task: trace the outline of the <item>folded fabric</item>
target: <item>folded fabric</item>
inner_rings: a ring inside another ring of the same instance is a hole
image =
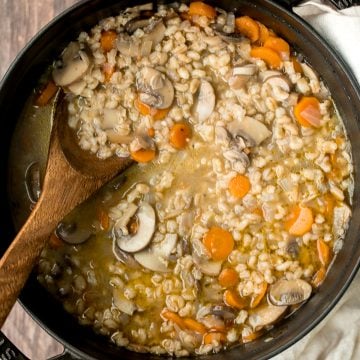
[[[360,359],[360,272],[354,280],[352,284],[338,304],[321,323],[300,341],[282,353],[272,359],[275,360],[351,360]],[[299,6],[293,8],[294,12],[315,28],[340,56],[347,62],[360,84],[360,5],[339,11],[324,1],[305,1]]]
[[[360,23],[360,6],[355,6],[342,10],[337,10],[330,6],[328,1],[313,0],[305,2],[298,6],[293,8],[293,11],[301,17],[319,32],[328,42],[333,48],[348,64],[351,68],[359,83],[360,83]]]

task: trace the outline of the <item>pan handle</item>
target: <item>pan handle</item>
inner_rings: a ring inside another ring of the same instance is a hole
[[[50,358],[47,360],[80,360],[82,359],[78,357],[73,354],[67,349],[65,347],[64,352],[56,356]]]
[[[13,360],[29,360],[4,334],[0,331],[0,359]],[[80,360],[82,359],[72,354],[69,350],[65,348],[65,350],[60,354],[49,359],[47,360]]]
[[[281,4],[282,5],[289,10],[292,10],[292,7],[295,6],[303,0],[278,0],[274,2]]]
[[[0,331],[0,359],[17,360],[29,360],[26,356],[19,351],[14,344],[12,344],[8,338]]]

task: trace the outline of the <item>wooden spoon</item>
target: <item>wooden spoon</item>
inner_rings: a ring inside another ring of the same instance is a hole
[[[50,140],[48,158],[41,196],[28,219],[1,259],[0,264],[0,329],[3,324],[33,268],[50,235],[64,216],[79,204],[85,200],[108,181],[131,164],[131,159],[114,157],[105,160],[101,160],[91,154],[80,149],[74,134],[67,124],[67,108],[66,103],[62,96],[58,94],[52,114],[54,120]]]

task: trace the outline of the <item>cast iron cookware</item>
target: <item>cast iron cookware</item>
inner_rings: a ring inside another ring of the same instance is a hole
[[[207,360],[216,360],[267,359],[284,350],[304,336],[322,320],[338,301],[349,285],[355,275],[360,263],[360,249],[359,232],[360,218],[359,195],[360,187],[356,181],[360,168],[360,93],[355,80],[350,71],[339,57],[312,28],[291,12],[290,4],[295,1],[284,1],[280,4],[269,0],[220,0],[207,2],[230,11],[246,14],[262,22],[273,29],[305,55],[306,59],[319,73],[329,88],[346,127],[351,142],[355,173],[355,188],[353,200],[353,214],[343,247],[330,270],[324,283],[313,297],[289,318],[277,325],[266,335],[250,343],[233,348],[228,351],[200,357]],[[8,156],[11,138],[16,122],[25,100],[33,89],[44,70],[61,52],[68,42],[76,38],[80,31],[88,30],[102,18],[116,14],[122,9],[150,1],[138,0],[83,0],[60,15],[39,33],[20,54],[14,62],[2,81],[0,88],[1,129],[0,154],[1,177],[0,182],[0,254],[2,254],[15,236],[16,232],[12,222],[10,209],[11,205],[7,191]],[[38,284],[36,277],[32,274],[20,296],[20,301],[33,318],[68,349],[58,359],[130,359],[134,360],[159,359],[158,356],[135,353],[111,344],[107,339],[94,333],[90,328],[80,326],[74,318],[65,312],[60,304]],[[14,349],[8,349],[6,353],[18,359],[24,359],[21,354]],[[0,355],[7,343],[0,334]]]

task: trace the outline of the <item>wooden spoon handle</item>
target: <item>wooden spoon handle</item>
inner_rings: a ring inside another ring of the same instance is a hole
[[[27,221],[3,256],[0,261],[0,327],[1,327],[18,296],[49,237],[63,217],[79,204],[85,200],[112,177],[97,179],[93,179],[74,170],[69,164],[61,150],[61,146],[58,138],[53,135],[50,145],[47,168],[44,181],[42,194],[36,206]]]
[[[49,229],[54,229],[57,225],[55,217],[46,217],[46,213],[50,209],[44,206],[37,206],[34,210],[25,224],[3,256],[0,261],[0,329],[3,324],[7,316],[15,302],[28,277],[46,242],[49,237]],[[49,219],[45,223],[44,219]]]

